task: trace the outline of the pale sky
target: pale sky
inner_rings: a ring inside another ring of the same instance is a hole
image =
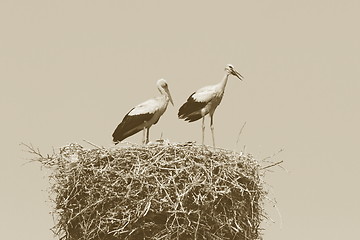
[[[2,237],[9,240],[26,239],[46,240],[53,239],[50,229],[54,223],[49,213],[52,209],[45,190],[48,186],[47,172],[40,169],[39,164],[24,164],[29,157],[19,143],[31,143],[45,154],[74,141],[90,148],[83,139],[105,147],[112,147],[111,134],[127,112],[136,105],[159,94],[154,83],[161,77],[168,81],[175,106],[170,105],[162,118],[150,131],[150,141],[162,136],[172,142],[201,141],[201,122],[189,123],[177,119],[177,110],[190,94],[201,87],[219,82],[223,78],[225,64],[231,63],[245,77],[243,82],[230,76],[223,100],[215,113],[215,134],[218,147],[239,151],[244,148],[260,160],[283,149],[282,153],[275,156],[274,161],[284,160],[286,171],[276,167],[266,178],[272,198],[276,198],[278,211],[268,205],[267,211],[276,223],[265,222],[264,240],[355,239],[358,235],[357,229],[360,225],[359,161],[360,83],[360,1],[346,1],[313,0],[294,1],[284,0],[262,1],[96,1],[0,0],[0,105],[2,110],[1,139],[3,165],[0,169],[0,183],[2,191],[0,203]],[[211,144],[211,133],[206,119],[206,144]],[[142,135],[137,134],[126,140],[140,144]],[[237,135],[245,121],[246,125],[236,146]]]

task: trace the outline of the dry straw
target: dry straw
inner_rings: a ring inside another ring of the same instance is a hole
[[[38,154],[37,160],[44,166],[51,169],[51,194],[54,204],[55,226],[53,230],[60,239],[69,240],[162,239],[261,239],[260,223],[264,219],[263,202],[266,192],[263,188],[263,183],[259,164],[252,156],[221,149],[209,149],[193,144],[156,143],[144,146],[135,145],[115,148],[102,148],[86,149],[77,144],[71,144],[62,148],[51,156],[43,156],[37,151],[32,151]]]

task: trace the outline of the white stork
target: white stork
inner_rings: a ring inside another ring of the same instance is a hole
[[[169,100],[173,106],[172,98],[169,91],[167,83],[165,79],[161,79],[157,81],[157,87],[161,94],[161,96],[148,100],[138,105],[130,110],[125,116],[122,121],[117,127],[112,135],[114,143],[116,144],[128,137],[142,130],[143,130],[143,143],[145,144],[149,142],[149,130],[151,126],[157,123],[162,115],[165,111],[167,107]],[[145,129],[146,131],[146,138],[145,135]]]
[[[221,102],[228,79],[229,75],[233,75],[242,80],[242,75],[234,69],[234,67],[230,64],[228,64],[225,69],[225,75],[222,80],[222,81],[215,85],[209,86],[204,87],[191,94],[186,103],[181,106],[178,112],[178,117],[186,121],[191,122],[198,120],[202,117],[202,143],[204,146],[204,135],[205,127],[204,123],[205,115],[210,114],[211,121],[210,122],[210,126],[212,133],[213,146],[215,147],[214,131],[213,120],[213,116],[216,108]]]

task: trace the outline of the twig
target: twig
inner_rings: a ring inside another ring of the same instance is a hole
[[[279,151],[275,153],[271,156],[268,156],[261,160],[264,161],[268,159],[270,159],[274,157],[278,154],[284,151],[284,149],[280,149]]]
[[[241,128],[238,135],[236,143],[236,147],[237,146],[242,132],[246,124],[246,123],[245,121]]]
[[[282,229],[283,225],[282,215],[278,207],[276,206],[278,205],[274,205],[273,208],[274,206],[277,211],[278,215],[280,219],[280,229]]]
[[[262,170],[275,166],[280,164],[283,163],[283,160],[280,161],[275,163],[264,167],[260,169]]]
[[[90,145],[95,147],[99,149],[103,149],[102,148],[93,143],[92,143],[89,141],[84,139],[82,140]]]
[[[39,148],[35,149],[32,144],[28,145],[24,143],[19,144],[23,146],[25,146],[28,150],[26,151],[32,154],[34,154],[42,158],[43,158],[42,154],[41,154],[39,149],[37,149]]]

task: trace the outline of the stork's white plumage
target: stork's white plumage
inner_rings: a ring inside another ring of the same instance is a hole
[[[204,121],[206,115],[209,114],[211,119],[210,126],[212,133],[213,146],[215,147],[214,131],[213,120],[213,116],[217,106],[219,105],[222,99],[229,75],[233,75],[242,80],[243,78],[241,74],[235,70],[231,64],[228,64],[225,69],[225,75],[222,80],[222,81],[215,85],[209,86],[204,87],[191,94],[186,103],[181,106],[178,113],[178,117],[187,121],[192,122],[198,120],[202,117],[202,144],[204,144],[204,132],[205,128]]]
[[[130,110],[125,116],[122,121],[117,127],[112,135],[114,143],[116,144],[128,137],[142,130],[144,131],[143,138],[143,143],[149,143],[149,130],[151,126],[157,123],[165,111],[167,107],[169,100],[173,104],[169,89],[166,80],[161,79],[157,81],[157,87],[161,94],[161,96],[148,100],[138,105]]]

